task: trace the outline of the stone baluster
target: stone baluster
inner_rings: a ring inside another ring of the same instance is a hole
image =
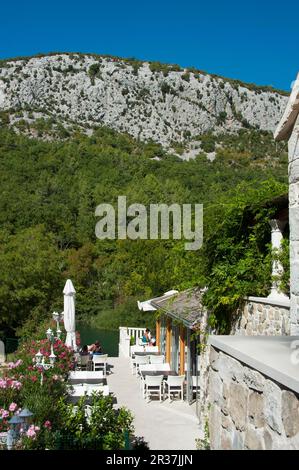
[[[288,298],[282,291],[281,293],[280,284],[281,283],[280,279],[283,273],[283,267],[280,261],[275,258],[272,263],[272,275],[273,279],[272,282],[271,291],[268,297],[269,299],[284,300],[288,300]],[[277,255],[281,250],[281,246],[283,238],[282,232],[287,222],[278,219],[274,219],[270,221],[271,231],[271,239],[272,249]]]

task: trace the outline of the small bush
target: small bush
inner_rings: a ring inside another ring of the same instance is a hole
[[[190,80],[190,74],[191,73],[187,72],[183,74],[182,74],[181,78],[186,81],[189,82]]]

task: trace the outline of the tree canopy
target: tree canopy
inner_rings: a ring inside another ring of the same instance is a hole
[[[207,303],[215,313],[215,318],[220,319],[226,305],[232,305],[241,295],[265,293],[270,277],[269,246],[270,228],[267,223],[268,213],[263,207],[263,202],[287,191],[287,155],[283,144],[276,144],[269,133],[251,130],[244,130],[235,135],[217,136],[198,136],[204,143],[195,160],[184,161],[168,153],[157,144],[140,142],[106,128],[96,129],[91,137],[77,133],[64,140],[49,141],[28,138],[3,126],[0,130],[0,162],[1,184],[0,213],[0,331],[18,332],[48,315],[52,310],[62,308],[62,290],[66,278],[71,277],[77,290],[77,315],[87,321],[95,321],[102,327],[117,327],[121,324],[144,325],[144,316],[138,313],[136,300],[158,295],[170,289],[182,289],[196,285],[208,285]],[[204,247],[197,251],[185,251],[184,240],[98,240],[95,236],[95,207],[103,202],[116,204],[118,195],[126,195],[128,203],[204,204]],[[248,225],[240,231],[245,207],[253,207],[256,222]],[[215,150],[215,161],[209,161],[204,151],[205,145]]]

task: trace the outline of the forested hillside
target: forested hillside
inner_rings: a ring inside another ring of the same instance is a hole
[[[98,128],[91,137],[78,132],[66,139],[48,142],[16,134],[4,125],[0,130],[0,169],[1,179],[0,214],[0,330],[12,333],[24,324],[27,332],[50,315],[53,309],[62,310],[62,289],[66,278],[72,278],[77,291],[77,316],[108,328],[122,324],[145,325],[144,313],[138,312],[136,301],[160,294],[169,289],[182,289],[199,284],[210,286],[208,304],[219,310],[219,305],[232,304],[243,294],[266,294],[270,281],[270,262],[267,244],[270,240],[270,228],[267,221],[272,209],[265,210],[264,202],[287,191],[287,155],[283,144],[276,144],[270,133],[253,130],[241,130],[233,135],[201,135],[201,150],[194,160],[184,161],[166,152],[159,144],[140,142],[125,134],[121,134],[106,128]],[[104,202],[115,204],[119,195],[126,195],[129,203],[204,203],[204,247],[197,251],[184,251],[184,240],[142,240],[100,241],[95,238],[95,206]],[[242,225],[243,211],[250,206],[257,220],[243,231],[237,229]],[[207,157],[212,151],[215,157],[213,161]]]

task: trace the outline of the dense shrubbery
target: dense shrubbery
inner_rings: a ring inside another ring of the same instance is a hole
[[[66,378],[72,366],[72,352],[60,341],[56,341],[53,346],[56,357],[56,361],[54,367],[44,372],[43,385],[41,385],[41,368],[35,365],[35,354],[40,350],[44,355],[47,362],[50,352],[50,343],[46,340],[30,340],[24,342],[16,354],[17,361],[8,363],[7,368],[2,368],[2,376],[0,379],[0,424],[0,430],[5,432],[8,428],[8,420],[14,415],[18,415],[22,408],[29,408],[33,413],[33,422],[29,428],[21,430],[21,440],[18,444],[19,448],[30,448],[34,445],[41,445],[41,448],[45,448],[45,440],[47,436],[50,437],[50,431],[53,426],[54,429],[60,426],[60,414],[59,405],[60,401],[65,399],[66,395]]]
[[[67,376],[73,365],[73,353],[62,341],[56,340],[53,345],[54,352],[56,359],[54,366],[43,373],[43,385],[40,380],[42,371],[35,362],[35,354],[40,350],[48,362],[51,349],[49,341],[32,339],[23,342],[16,354],[17,361],[8,363],[6,368],[2,370],[2,377],[0,377],[0,432],[7,431],[9,427],[9,419],[19,414],[22,409],[27,408],[33,413],[29,427],[20,427],[20,437],[15,444],[15,448],[22,449],[86,449],[109,450],[124,449],[127,445],[126,438],[136,442],[136,449],[143,438],[134,437],[133,418],[130,412],[122,407],[116,410],[112,407],[115,399],[111,396],[105,397],[100,393],[94,393],[91,398],[81,397],[76,406],[67,401]]]
[[[57,340],[54,344],[54,352],[56,359],[54,367],[44,373],[43,386],[40,386],[40,382],[42,369],[35,365],[35,354],[40,350],[47,362],[50,354],[50,342],[46,339],[41,340],[30,340],[23,342],[20,348],[16,353],[17,361],[9,363],[2,377],[2,381],[9,383],[12,381],[19,386],[5,386],[4,382],[0,388],[0,402],[2,407],[8,407],[11,402],[15,402],[20,406],[30,408],[34,413],[39,425],[45,419],[52,419],[52,414],[56,415],[54,403],[65,393],[65,380],[69,371],[73,367],[72,358],[72,352],[66,347],[62,341]],[[53,402],[53,406],[49,407],[44,405],[49,403],[49,396]]]
[[[54,310],[62,310],[62,289],[66,278],[71,277],[77,290],[76,309],[78,318],[87,319],[107,328],[124,323],[138,326],[145,321],[138,314],[136,300],[158,295],[172,288],[183,289],[198,284],[211,285],[221,279],[211,275],[218,261],[213,254],[219,244],[232,244],[230,251],[222,251],[220,255],[230,263],[236,262],[241,253],[236,239],[231,239],[230,230],[236,235],[234,217],[241,218],[245,203],[239,200],[241,196],[248,193],[248,205],[265,198],[263,181],[273,178],[273,183],[267,185],[267,198],[277,195],[285,186],[275,186],[275,182],[285,182],[287,178],[287,161],[285,149],[281,144],[276,146],[270,134],[256,131],[242,131],[237,135],[199,137],[205,151],[216,151],[216,160],[209,163],[203,153],[189,163],[166,154],[162,147],[154,143],[145,144],[105,128],[98,129],[90,138],[77,133],[70,139],[63,142],[47,142],[26,138],[2,127],[0,131],[0,160],[1,182],[0,215],[0,304],[2,333],[12,334],[17,327],[20,334],[29,334]],[[204,238],[210,241],[210,233],[216,233],[209,243],[215,250],[211,252],[202,249],[197,252],[185,251],[183,240],[111,240],[99,241],[94,237],[95,207],[102,202],[117,203],[117,195],[127,195],[127,205],[137,202],[147,205],[151,203],[204,203]],[[247,282],[246,291],[254,294],[259,284],[254,280]],[[254,250],[254,242],[244,239],[242,249]],[[263,257],[269,250],[264,243],[257,266],[264,262]],[[235,288],[227,270],[227,282],[232,284],[229,292],[234,296]],[[213,229],[225,223],[225,231]],[[270,229],[265,222],[265,231],[270,237]],[[207,260],[216,260],[214,265],[207,264]]]

